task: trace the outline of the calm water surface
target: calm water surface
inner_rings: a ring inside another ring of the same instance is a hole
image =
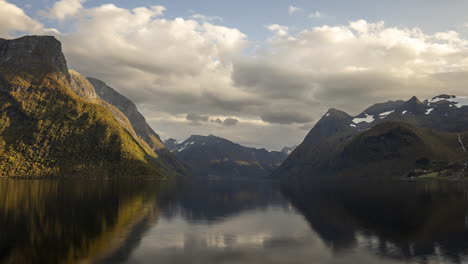
[[[123,181],[38,181],[0,180],[0,263],[234,263],[464,263],[468,263],[468,185],[461,183],[408,182],[387,184],[354,183],[342,188],[331,187],[325,184],[306,188],[295,186],[281,189],[278,183],[266,181],[205,181],[182,186],[168,186],[152,181],[139,182]]]

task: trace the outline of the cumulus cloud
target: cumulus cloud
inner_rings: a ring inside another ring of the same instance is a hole
[[[35,33],[42,32],[43,28],[42,24],[36,21],[31,18],[20,8],[14,5],[3,0],[0,0],[0,36],[5,37],[10,37],[13,33],[20,32],[24,32]]]
[[[466,84],[468,80],[468,41],[455,31],[428,34],[420,29],[387,26],[382,22],[355,21],[342,25],[321,25],[292,34],[288,27],[277,24],[268,26],[271,36],[251,49],[247,36],[238,29],[216,25],[217,21],[198,17],[169,19],[164,17],[164,7],[158,6],[129,9],[110,4],[89,8],[80,7],[69,16],[74,27],[65,27],[64,34],[54,33],[62,42],[69,66],[85,75],[100,78],[138,104],[140,109],[160,134],[180,138],[189,134],[216,134],[246,144],[255,144],[279,149],[285,145],[293,145],[300,142],[308,129],[332,106],[356,114],[372,103],[398,99],[408,99],[414,95],[425,98],[444,93],[466,95]],[[0,34],[6,36],[22,30],[32,33],[44,32],[42,24],[30,18],[20,8],[0,0]],[[280,136],[286,142],[279,141],[273,137]],[[196,127],[187,124],[204,124]]]
[[[276,24],[272,24],[272,25],[267,26],[267,29],[273,32],[278,36],[287,36],[289,28],[286,26],[284,26]]]
[[[79,12],[79,10],[83,8],[82,4],[87,1],[85,0],[60,0],[53,5],[52,8],[42,12],[44,16],[55,19],[62,20],[75,15]]]
[[[291,15],[292,15],[297,12],[303,9],[300,8],[292,5],[291,4],[288,8],[288,14]]]
[[[383,22],[371,23],[364,20],[358,20],[342,26],[322,26],[309,29],[287,38],[274,38],[254,57],[235,63],[232,76],[235,85],[246,91],[262,95],[266,98],[274,99],[274,105],[290,105],[286,108],[279,106],[282,116],[277,117],[275,113],[264,112],[260,115],[264,121],[282,123],[301,122],[306,123],[312,119],[316,120],[322,115],[326,108],[337,107],[355,114],[371,103],[396,99],[406,99],[414,95],[424,98],[448,91],[455,94],[467,94],[463,88],[464,76],[468,66],[468,42],[455,32],[451,31],[429,35],[418,29],[387,27]],[[308,113],[310,119],[301,117],[300,113]]]

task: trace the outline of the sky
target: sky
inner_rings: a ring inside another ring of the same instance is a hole
[[[135,102],[150,124],[163,139],[172,138],[182,140],[193,134],[221,136],[244,145],[275,150],[300,143],[311,128],[329,108],[337,108],[355,115],[374,103],[398,99],[406,100],[415,95],[423,100],[443,93],[467,95],[468,63],[468,1],[402,0],[355,0],[330,0],[318,1],[296,0],[218,1],[212,0],[163,0],[159,1],[139,0],[0,0],[0,37],[13,38],[27,34],[52,35],[60,40],[70,69],[75,69],[83,75],[98,78]]]

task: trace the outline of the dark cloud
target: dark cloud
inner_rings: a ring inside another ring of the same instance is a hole
[[[223,121],[223,125],[226,126],[233,126],[237,124],[239,122],[238,119],[231,118],[227,118]]]
[[[207,122],[209,120],[209,116],[205,115],[201,115],[189,113],[189,114],[186,115],[186,120],[197,122]]]
[[[221,119],[217,118],[216,119],[212,119],[211,122],[215,123],[222,124],[223,122]]]
[[[239,123],[239,120],[234,118],[227,118],[223,120],[219,119],[221,118],[217,118],[215,119],[211,119],[211,122],[214,123],[226,126],[233,126]]]
[[[314,119],[313,117],[305,113],[284,112],[276,111],[278,112],[268,112],[264,113],[261,115],[261,119],[266,122],[282,124],[304,123],[309,123],[313,121]]]
[[[253,61],[249,62],[243,61],[234,64],[233,67],[232,78],[234,82],[234,85],[250,92],[261,94],[270,98],[278,98],[282,99],[287,98],[291,98],[295,99],[299,98],[303,98],[304,94],[315,86],[311,73],[302,72],[301,70],[293,69],[289,69],[280,65],[273,65],[266,61]]]

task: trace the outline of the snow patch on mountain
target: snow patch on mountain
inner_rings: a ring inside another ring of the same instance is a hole
[[[390,111],[384,112],[379,114],[380,117],[383,118],[387,117],[389,115],[395,111],[396,110],[392,110]]]
[[[430,100],[429,101],[429,105],[432,103],[436,103],[441,101],[445,101],[450,102],[458,108],[460,108],[464,106],[468,106],[468,97],[466,96],[451,96],[448,98],[442,96],[438,96],[436,97],[435,97]]]
[[[357,124],[362,122],[371,123],[374,121],[374,117],[373,115],[369,115],[366,113],[365,112],[365,117],[361,118],[359,118],[357,117],[352,120],[353,123]]]

